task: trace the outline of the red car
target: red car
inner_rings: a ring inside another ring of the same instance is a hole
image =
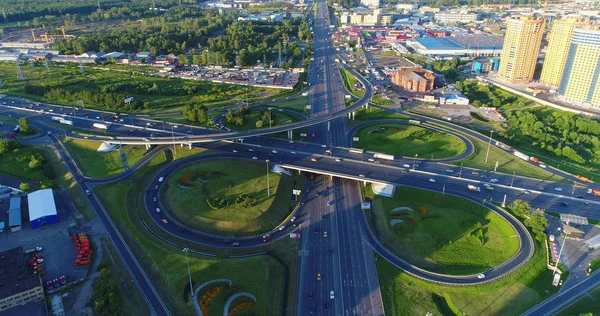
[[[263,239],[263,242],[266,243],[270,241],[272,239],[269,237],[267,237]]]
[[[47,281],[47,288],[48,290],[52,290],[53,288],[53,286],[52,281]]]
[[[58,287],[60,286],[59,281],[58,279],[55,279],[51,282],[53,282],[54,287]]]
[[[61,276],[60,279],[60,281],[61,285],[65,285],[67,283],[66,280],[65,276]]]

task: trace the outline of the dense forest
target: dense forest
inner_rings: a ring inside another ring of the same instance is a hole
[[[131,22],[112,31],[88,34],[66,41],[56,41],[54,48],[69,53],[80,54],[89,51],[101,51],[108,52],[117,51],[131,53],[147,51],[154,55],[170,53],[191,55],[182,63],[229,65],[235,65],[239,53],[239,64],[243,66],[255,64],[256,60],[263,60],[263,54],[269,60],[274,60],[278,54],[277,50],[283,41],[289,42],[295,39],[302,41],[312,38],[306,19],[285,20],[280,23],[249,21],[237,21],[237,15],[233,11],[221,16],[216,11],[181,8],[162,16]],[[287,55],[297,60],[302,54],[296,42],[287,47]]]

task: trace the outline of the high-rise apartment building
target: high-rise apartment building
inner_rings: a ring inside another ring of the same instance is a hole
[[[523,16],[519,17],[511,17],[506,19],[506,31],[498,74],[499,79],[512,83],[527,83],[532,80],[540,47],[545,24],[545,20],[539,17],[529,16]]]
[[[583,26],[588,21],[572,17],[567,19],[556,20],[553,22],[552,29],[548,37],[548,45],[541,75],[540,82],[553,87],[557,87],[560,83],[569,50],[574,29],[577,27]]]
[[[557,98],[572,103],[583,106],[594,108],[600,108],[600,31],[596,28],[592,29],[574,29],[563,72],[558,91]]]

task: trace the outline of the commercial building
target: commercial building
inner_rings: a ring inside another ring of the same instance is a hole
[[[599,86],[600,82],[600,31],[589,29],[574,29],[567,58],[558,90],[558,99],[578,105],[593,108],[600,108],[600,90]]]
[[[419,6],[418,4],[396,4],[395,6],[396,10],[413,11],[417,10]]]
[[[9,226],[12,232],[20,231],[21,229],[22,224],[21,209],[21,197],[14,197],[10,199],[9,210]]]
[[[526,83],[531,82],[534,73],[545,24],[545,20],[543,18],[531,16],[523,16],[519,17],[509,17],[506,21],[506,30],[498,73],[498,79],[512,83]]]
[[[380,5],[380,0],[361,0],[361,4],[362,4],[368,7],[374,8],[378,8]]]
[[[383,13],[380,9],[376,9],[371,12],[362,11],[354,12],[351,15],[346,12],[342,13],[340,17],[340,21],[342,24],[361,25],[369,26],[384,25],[392,25],[393,20],[392,18],[392,14],[387,13]]]
[[[572,17],[555,21],[553,23],[551,32],[547,35],[549,43],[547,48],[543,67],[540,79],[540,82],[552,87],[557,87],[560,83],[569,50],[574,29],[586,23],[584,20]]]
[[[407,41],[407,45],[413,48],[418,54],[427,55],[456,56],[499,56],[502,49],[502,45],[503,41],[502,37],[493,35],[477,34],[466,34],[452,37],[422,37]]]
[[[59,221],[53,193],[52,189],[46,189],[33,192],[28,195],[28,203],[30,223],[33,229],[56,223]]]
[[[392,82],[397,85],[407,90],[415,92],[427,92],[433,90],[435,77],[433,73],[424,69],[420,68],[407,68],[405,69],[400,69],[392,75]]]
[[[0,253],[0,313],[15,307],[24,305],[30,302],[44,300],[44,292],[42,283],[40,278],[37,274],[33,274],[31,270],[27,265],[23,247],[18,247]]]
[[[479,17],[477,13],[471,13],[462,11],[458,12],[443,11],[435,14],[435,20],[440,23],[446,24],[459,23],[468,23],[473,22],[479,20]]]
[[[499,67],[499,63],[500,63],[499,59],[482,58],[476,60],[472,62],[471,71],[475,73],[487,73],[497,71]]]

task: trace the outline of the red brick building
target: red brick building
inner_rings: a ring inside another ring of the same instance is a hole
[[[400,69],[392,75],[392,82],[397,85],[407,90],[415,92],[425,92],[432,91],[434,87],[434,81],[435,77],[433,73],[424,69],[420,68],[407,68],[405,69]]]

